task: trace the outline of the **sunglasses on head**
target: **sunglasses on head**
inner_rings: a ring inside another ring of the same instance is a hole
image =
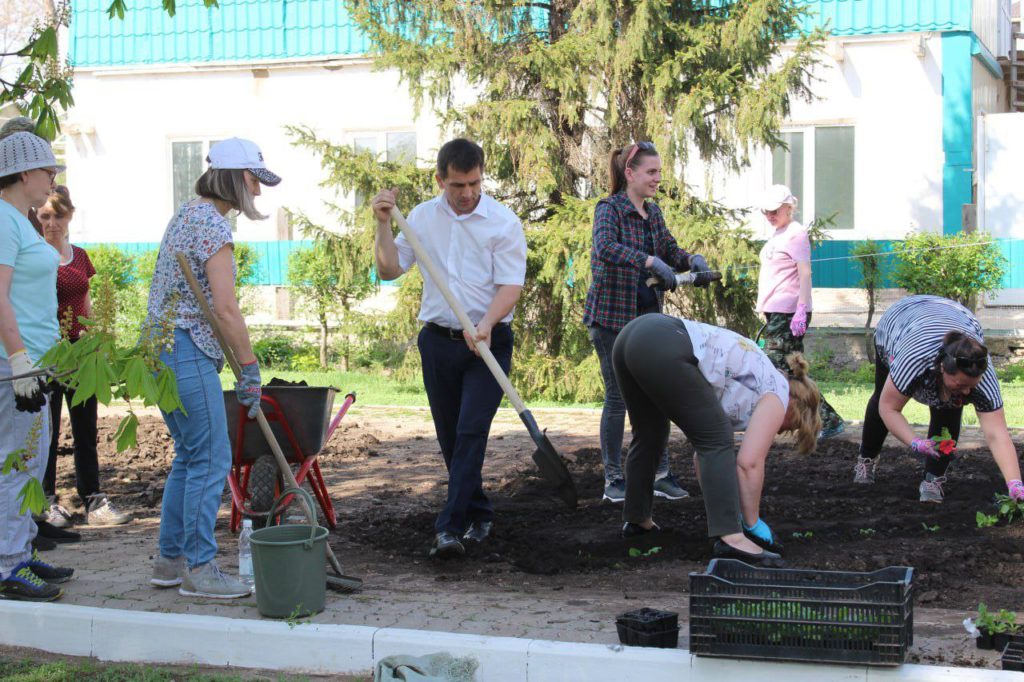
[[[649,141],[641,141],[633,144],[631,149],[626,158],[625,167],[628,167],[630,163],[638,151],[641,150],[648,152],[657,153],[653,143]]]
[[[963,370],[970,372],[973,371],[979,374],[985,371],[987,367],[987,357],[975,358],[971,358],[959,356],[953,356],[957,368]]]

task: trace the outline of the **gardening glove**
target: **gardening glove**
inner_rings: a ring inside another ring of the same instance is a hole
[[[18,411],[34,413],[39,411],[46,403],[45,390],[45,383],[43,377],[36,376],[16,379],[12,382],[15,395],[15,406]],[[31,373],[37,370],[32,360],[25,350],[21,350],[10,356],[8,360],[13,376]]]
[[[807,330],[807,310],[806,305],[801,303],[797,307],[796,311],[790,323],[790,329],[793,336],[799,338],[805,335]]]
[[[248,409],[248,419],[255,419],[259,411],[261,398],[261,378],[258,361],[254,359],[252,362],[242,365],[240,378],[235,385],[236,395],[239,402]]]
[[[913,452],[924,457],[937,458],[939,457],[939,453],[935,450],[935,444],[931,439],[923,438],[918,438],[913,440],[910,447]]]
[[[752,526],[748,527],[745,523],[743,526],[745,530],[759,539],[771,545],[775,544],[775,541],[773,533],[768,525],[760,517],[757,522]]]
[[[706,260],[702,255],[692,253],[689,257],[689,268],[694,277],[693,285],[697,287],[708,287],[712,281],[711,276],[711,270]]]
[[[1020,502],[1024,500],[1024,483],[1020,480],[1012,480],[1008,482],[1008,493],[1010,498]]]
[[[653,255],[651,264],[647,269],[659,280],[655,287],[663,291],[675,291],[677,284],[674,270],[659,258]]]

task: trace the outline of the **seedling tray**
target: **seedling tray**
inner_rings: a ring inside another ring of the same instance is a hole
[[[667,648],[677,648],[679,628],[678,621],[678,613],[663,611],[647,608],[637,609],[617,616],[616,623],[621,644],[633,646]]]
[[[1002,669],[1005,671],[1013,671],[1024,672],[1024,636],[1016,635],[1008,643],[1002,654]]]
[[[853,663],[884,666],[901,665],[913,640],[913,567],[891,567],[872,572],[848,572],[758,568],[733,559],[714,559],[703,573],[690,573],[690,646],[693,653],[706,656],[836,663]]]

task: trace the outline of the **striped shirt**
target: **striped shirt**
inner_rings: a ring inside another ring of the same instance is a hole
[[[998,382],[990,359],[981,381],[968,396],[954,396],[944,401],[940,393],[941,375],[937,362],[944,336],[950,331],[959,331],[984,344],[983,330],[976,318],[962,305],[941,297],[926,295],[905,297],[890,307],[879,319],[874,338],[879,360],[889,369],[891,379],[899,392],[931,407],[940,408],[960,407],[964,404],[973,404],[978,412],[990,412],[1002,408],[1003,402]]]

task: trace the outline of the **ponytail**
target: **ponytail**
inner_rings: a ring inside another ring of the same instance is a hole
[[[628,168],[636,169],[643,158],[658,155],[653,145],[649,142],[642,142],[627,145],[620,149],[615,149],[610,153],[608,170],[609,178],[609,188],[611,194],[616,194],[625,190],[627,182],[625,171],[628,158]]]

